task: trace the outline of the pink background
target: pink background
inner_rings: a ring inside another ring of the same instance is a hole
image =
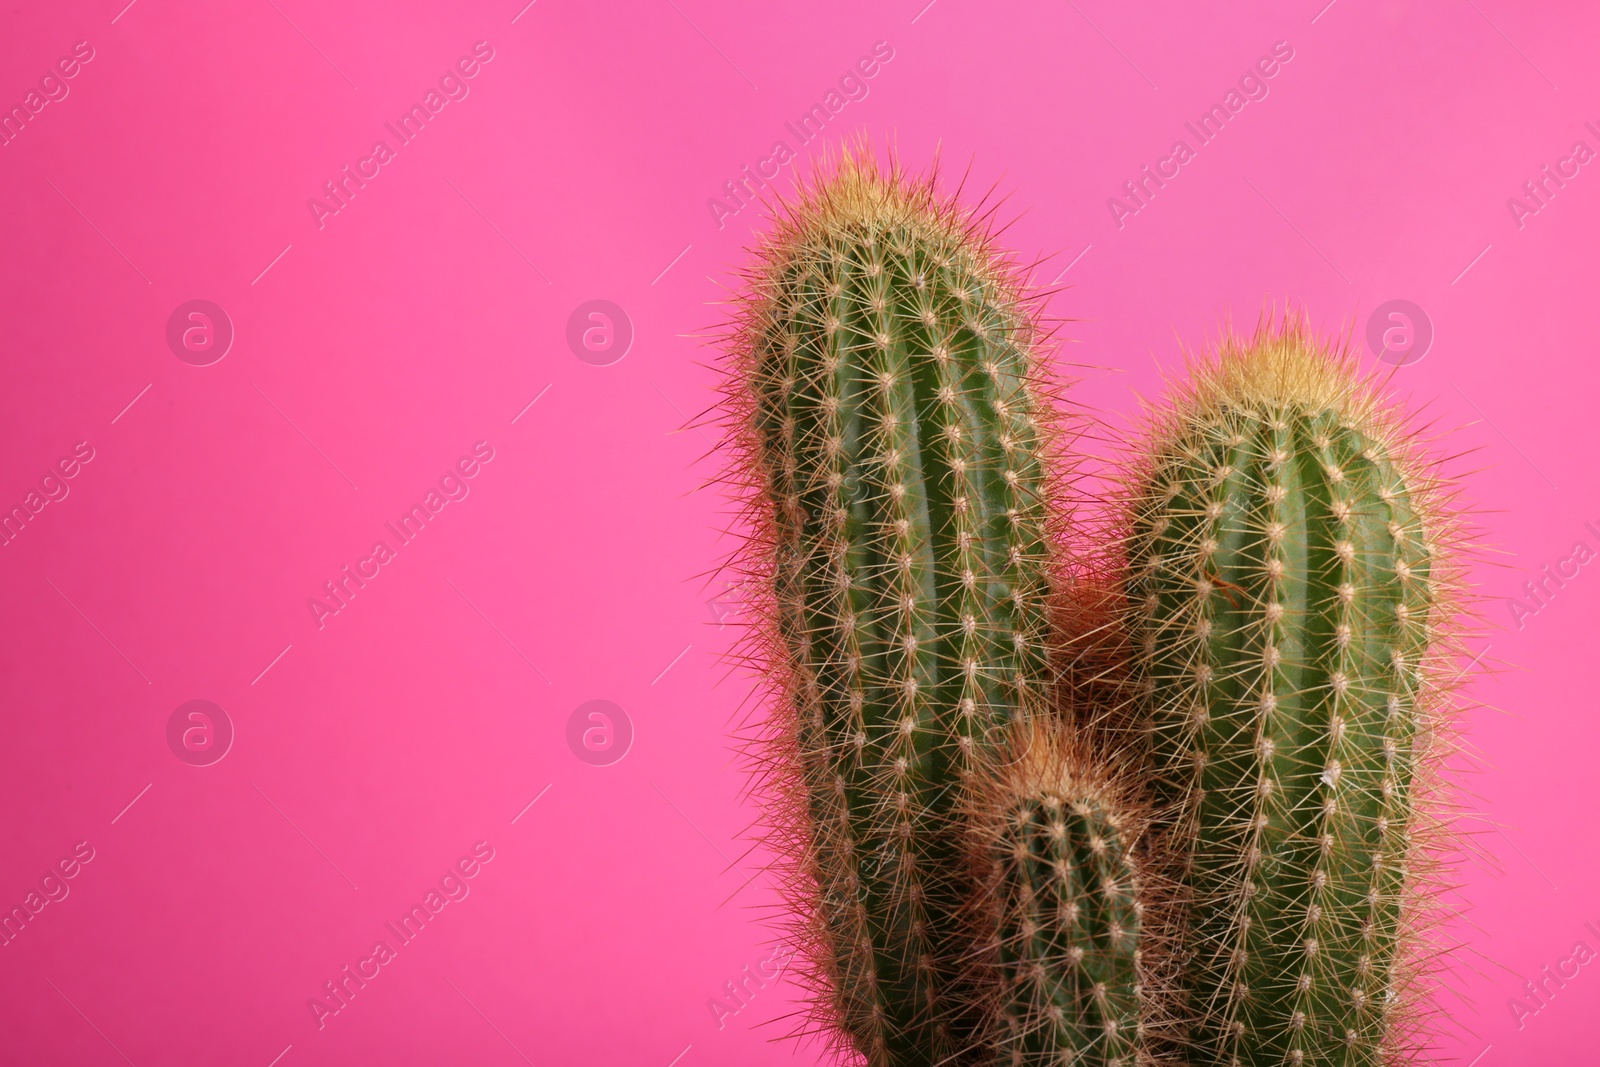
[[[1490,1066],[1571,1061],[1594,1049],[1600,966],[1587,965],[1521,1022],[1506,1002],[1600,927],[1593,659],[1600,567],[1585,566],[1518,630],[1505,599],[1600,525],[1593,436],[1600,176],[1590,164],[1520,229],[1506,201],[1600,122],[1593,5],[1359,0],[1136,5],[955,0],[773,5],[674,0],[340,4],[105,0],[13,9],[0,32],[0,102],[13,106],[81,39],[95,55],[0,153],[0,319],[5,322],[0,507],[12,508],[81,440],[95,456],[0,554],[0,595],[10,606],[0,647],[0,906],[15,907],[80,840],[95,856],[0,954],[0,1059],[31,1064],[609,1063],[653,1067],[816,1062],[818,1049],[779,1041],[794,990],[773,981],[720,1020],[707,1001],[769,955],[769,892],[744,833],[752,819],[728,730],[749,682],[721,666],[738,613],[703,576],[732,546],[705,433],[680,429],[713,395],[701,334],[759,219],[752,207],[716,225],[706,200],[793,135],[785,128],[881,40],[894,54],[803,154],[863,130],[922,167],[941,144],[946,171],[1010,195],[1008,244],[1040,267],[1073,360],[1097,367],[1075,395],[1122,423],[1188,345],[1286,298],[1329,327],[1356,326],[1386,299],[1416,301],[1437,331],[1426,358],[1395,371],[1396,385],[1450,427],[1494,556],[1475,573],[1489,622],[1468,730],[1479,860],[1462,868],[1465,944],[1440,1059]],[[481,439],[496,452],[469,487],[320,630],[306,604]],[[1119,230],[1106,204],[1280,40],[1294,51],[1268,88]],[[320,1029],[308,1003],[479,840],[495,850],[469,887]],[[494,50],[469,87],[320,229],[307,205],[479,40]],[[169,314],[196,297],[222,306],[238,335],[224,360],[202,368],[178,360],[164,339]],[[164,732],[173,710],[191,698],[217,702],[237,731],[226,758],[203,768],[176,759]],[[569,314],[597,297],[619,303],[636,329],[625,359],[601,367],[578,360],[564,339]],[[591,698],[621,705],[637,735],[621,762],[588,766],[567,746],[567,717]]]

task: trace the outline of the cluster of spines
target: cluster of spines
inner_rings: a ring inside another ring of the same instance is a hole
[[[1231,342],[1157,422],[1155,440],[1134,493],[1128,546],[1134,659],[1146,696],[1154,801],[1166,814],[1162,845],[1186,897],[1191,1056],[1204,1065],[1380,1064],[1416,1051],[1415,915],[1429,860],[1416,838],[1434,831],[1430,811],[1417,818],[1417,783],[1438,761],[1440,630],[1452,619],[1458,568],[1449,551],[1457,533],[1440,504],[1438,482],[1350,363],[1293,320],[1275,334],[1265,327],[1249,343]]]
[[[759,508],[749,516],[758,536],[745,563],[770,591],[773,626],[756,634],[758,661],[783,666],[787,681],[754,751],[767,773],[765,794],[777,798],[774,846],[796,861],[783,872],[806,925],[796,936],[817,993],[816,1026],[840,1034],[873,1065],[979,1061],[975,998],[962,989],[968,952],[964,919],[972,895],[958,811],[965,791],[997,765],[1011,724],[1042,714],[1049,690],[1047,614],[1051,536],[1045,449],[1049,414],[1031,382],[1032,322],[1015,278],[972,216],[935,196],[932,185],[848,156],[782,216],[753,274],[731,348],[741,362],[730,409]]]

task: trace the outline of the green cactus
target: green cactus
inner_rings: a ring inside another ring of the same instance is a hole
[[[1452,528],[1437,481],[1395,413],[1355,371],[1353,357],[1313,338],[1301,320],[1275,330],[1266,322],[1249,342],[1230,338],[1162,414],[1129,510],[1130,635],[1148,701],[1154,800],[1170,812],[1165,833],[1186,900],[1191,1062],[1197,1066],[1376,1065],[1412,1048],[1408,925],[1417,878],[1418,774],[1429,765],[1437,691],[1430,649],[1450,614]]]
[[[979,958],[991,969],[982,985],[990,991],[990,1042],[1000,1067],[1130,1067],[1147,1062],[1145,1020],[1154,1013],[1142,975],[1146,876],[1134,849],[1147,821],[1102,763],[1081,755],[1061,737],[1040,730],[1025,757],[980,795],[973,821],[977,858],[986,870],[979,930],[993,940]]]
[[[804,927],[795,932],[816,994],[815,1027],[877,1067],[981,1062],[979,997],[963,986],[969,955],[965,918],[973,893],[960,812],[964,792],[1003,761],[1008,724],[1043,712],[1048,697],[1047,606],[1051,534],[1044,449],[1050,412],[1031,385],[1033,322],[1016,273],[994,249],[979,217],[936,195],[933,184],[850,153],[783,211],[760,248],[731,337],[730,410],[756,537],[746,561],[770,597],[757,660],[783,691],[758,743],[778,823],[772,839]]]

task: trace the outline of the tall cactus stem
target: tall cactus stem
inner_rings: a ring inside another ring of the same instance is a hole
[[[1163,840],[1186,899],[1192,1062],[1197,1067],[1351,1067],[1399,1062],[1419,1052],[1430,945],[1421,937],[1441,854],[1438,834],[1446,814],[1437,771],[1449,748],[1453,630],[1460,609],[1462,529],[1446,485],[1403,416],[1357,368],[1352,353],[1314,337],[1302,319],[1289,318],[1276,329],[1266,320],[1251,339],[1226,338],[1215,356],[1191,366],[1191,383],[1155,415],[1152,443],[1133,488],[1129,520],[1129,630],[1147,703],[1154,804],[1167,811]]]
[[[1048,463],[1052,410],[1036,379],[1037,326],[1019,274],[988,237],[988,220],[935,193],[934,178],[914,178],[859,151],[847,152],[778,212],[745,282],[726,347],[731,361],[725,409],[752,538],[739,561],[760,604],[747,656],[776,689],[750,746],[772,826],[769,843],[800,926],[790,931],[814,998],[810,1026],[877,1067],[984,1062],[975,997],[963,990],[967,907],[972,894],[959,809],[964,793],[1007,761],[1007,731],[1017,721],[1044,714],[1049,696],[1048,605],[1053,536]]]

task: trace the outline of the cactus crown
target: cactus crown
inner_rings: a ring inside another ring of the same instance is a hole
[[[1013,340],[1026,348],[1034,326],[1025,289],[1011,259],[995,245],[989,226],[991,216],[980,209],[963,208],[954,196],[940,196],[935,170],[922,177],[906,173],[892,157],[883,164],[863,145],[843,147],[837,157],[824,158],[807,182],[802,180],[793,199],[776,204],[770,232],[759,239],[755,266],[746,274],[747,292],[741,326],[755,326],[774,311],[767,300],[784,292],[786,274],[796,268],[824,271],[855,242],[902,236],[902,252],[910,252],[909,241],[926,241],[928,254],[958,262],[974,284],[993,291],[996,308],[1009,308],[1017,313],[1007,326],[1016,331]]]

